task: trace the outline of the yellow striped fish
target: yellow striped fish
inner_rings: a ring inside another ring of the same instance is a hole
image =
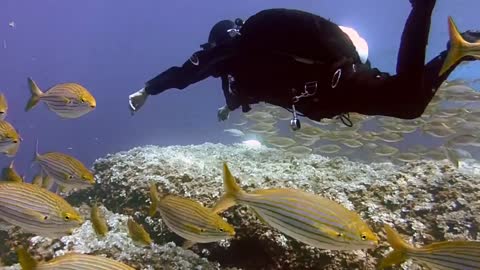
[[[96,108],[96,101],[89,91],[82,86],[76,83],[66,83],[58,84],[49,89],[44,94],[34,81],[30,78],[28,78],[29,87],[32,95],[28,102],[25,110],[28,111],[36,105],[40,100],[46,103],[47,107],[58,115],[63,118],[78,118]]]
[[[19,183],[24,182],[22,177],[15,171],[14,166],[14,161],[12,160],[9,166],[3,169],[2,172],[2,180],[4,181],[13,182],[17,182]]]
[[[0,93],[0,120],[4,120],[7,114],[8,108],[8,104],[5,95],[2,93]]]
[[[443,75],[447,71],[453,66],[460,61],[466,57],[470,57],[475,59],[480,60],[480,40],[474,43],[470,43],[464,40],[459,32],[457,27],[451,16],[448,19],[449,27],[450,47],[439,74],[439,76]]]
[[[390,226],[384,224],[384,228],[387,234],[387,239],[389,243],[394,250],[381,262],[378,268],[381,269],[402,263],[409,258],[411,258],[417,263],[426,266],[430,269],[453,270],[476,270],[480,269],[480,241],[445,241],[431,244],[420,248],[416,248],[410,245],[401,238],[397,232],[393,230]]]
[[[76,253],[70,253],[54,258],[47,262],[38,262],[23,248],[18,248],[17,252],[20,264],[23,270],[135,270],[135,269],[125,264],[115,260],[101,256],[91,255]]]
[[[265,189],[247,193],[238,186],[226,163],[223,164],[225,193],[212,210],[217,213],[225,210],[238,203],[246,204],[254,210],[261,220],[283,233],[304,243],[320,248],[334,250],[346,250],[367,249],[376,247],[378,243],[378,238],[370,229],[357,213],[349,210],[334,201],[309,193],[300,190],[290,189]]]
[[[150,187],[150,195],[152,203],[150,210],[150,215],[154,215],[157,210],[159,211],[165,224],[175,233],[188,240],[184,248],[194,243],[203,243],[214,242],[233,237],[235,234],[234,228],[221,217],[199,203],[193,200],[171,195],[166,195],[162,197],[158,195],[156,186],[152,183]]]
[[[92,226],[98,237],[99,236],[105,236],[108,232],[108,226],[104,216],[100,211],[98,205],[94,204],[91,209],[91,218]]]
[[[40,166],[42,170],[47,176],[52,178],[58,185],[68,188],[78,188],[80,189],[92,186],[95,182],[93,174],[78,160],[69,155],[57,152],[50,152],[40,155],[37,150],[35,154],[34,162],[37,162]]]
[[[147,231],[143,228],[143,226],[137,223],[131,218],[129,218],[127,223],[129,234],[129,235],[135,243],[137,243],[143,245],[149,245],[153,242],[150,236]]]
[[[43,236],[54,238],[63,236],[71,233],[73,229],[79,226],[83,223],[83,219],[73,207],[61,197],[49,191],[32,184],[24,183],[0,182],[0,219],[1,219],[13,225],[21,227],[24,231]]]
[[[8,122],[3,120],[0,120],[0,153],[4,153],[5,154],[9,157],[11,157],[15,156],[18,150],[21,140],[21,139],[18,133],[14,127]]]

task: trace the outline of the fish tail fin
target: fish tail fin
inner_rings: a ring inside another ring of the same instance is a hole
[[[382,260],[377,268],[381,269],[395,265],[401,264],[403,262],[407,259],[407,250],[411,248],[411,246],[401,238],[399,234],[392,229],[388,224],[383,225],[387,235],[387,240],[388,242],[394,250],[391,252]]]
[[[32,256],[28,253],[27,249],[21,246],[17,250],[17,254],[19,261],[20,264],[23,270],[32,270],[36,269],[37,265],[37,263]]]
[[[468,56],[473,57],[476,59],[480,59],[480,42],[471,43],[465,40],[460,33],[452,17],[449,16],[448,19],[449,25],[450,47],[439,74],[441,76],[446,72],[459,61],[463,58]]]
[[[30,78],[28,78],[28,82],[31,94],[31,96],[27,103],[25,110],[25,111],[29,111],[31,109],[39,102],[40,98],[43,94],[43,93],[35,82]]]
[[[160,200],[160,196],[158,192],[158,190],[155,183],[151,181],[150,186],[150,196],[151,204],[149,210],[149,215],[153,217],[157,211]]]
[[[234,176],[231,173],[226,162],[223,162],[223,181],[225,193],[217,202],[212,209],[213,213],[218,213],[222,212],[236,204],[236,200],[239,194],[245,193],[237,183]]]

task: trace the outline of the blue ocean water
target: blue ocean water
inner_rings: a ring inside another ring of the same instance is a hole
[[[224,104],[219,79],[208,79],[192,86],[183,91],[172,90],[150,98],[140,112],[132,117],[128,109],[127,96],[142,87],[144,82],[173,65],[180,65],[206,41],[210,27],[220,19],[246,18],[265,8],[284,7],[304,10],[324,16],[339,24],[355,28],[369,43],[371,61],[374,66],[389,72],[394,71],[401,32],[411,4],[407,0],[391,1],[368,0],[304,1],[281,0],[255,1],[157,1],[153,0],[135,1],[59,1],[47,0],[43,1],[3,0],[0,4],[0,44],[5,43],[5,47],[0,47],[0,91],[4,92],[9,102],[9,112],[7,118],[19,131],[24,140],[15,159],[17,170],[29,179],[36,173],[30,166],[37,139],[40,152],[59,151],[74,155],[88,166],[97,158],[107,154],[147,144],[165,145],[180,144],[194,144],[206,142],[231,142],[236,139],[224,134],[223,129],[229,124],[217,122],[216,109]],[[29,96],[26,77],[31,77],[45,90],[56,83],[72,81],[80,83],[90,90],[97,100],[97,108],[92,112],[78,119],[70,120],[61,119],[42,105],[27,113],[24,108]],[[448,37],[447,26],[447,16],[452,15],[461,30],[480,28],[478,17],[480,2],[472,0],[438,0],[433,18],[427,60],[443,50]],[[478,64],[469,64],[459,68],[450,78],[478,79]],[[4,166],[12,159],[0,157],[0,166]],[[8,26],[13,20],[15,27]]]

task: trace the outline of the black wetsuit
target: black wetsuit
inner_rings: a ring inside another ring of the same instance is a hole
[[[422,114],[438,88],[451,72],[453,67],[441,77],[438,76],[446,54],[446,50],[424,66],[425,55],[434,0],[415,1],[406,23],[401,42],[397,65],[397,75],[392,75],[370,68],[370,64],[362,64],[351,40],[337,25],[319,16],[298,10],[272,9],[262,11],[249,18],[241,29],[241,34],[228,42],[209,49],[196,52],[182,67],[172,67],[146,83],[145,89],[148,94],[154,95],[171,88],[183,89],[192,84],[211,76],[222,78],[222,86],[229,109],[233,110],[243,105],[244,111],[248,110],[248,105],[262,101],[290,109],[294,104],[298,112],[311,119],[319,120],[350,112],[355,112],[367,115],[383,115],[406,119],[416,118]],[[229,90],[228,74],[235,78],[234,91]]]

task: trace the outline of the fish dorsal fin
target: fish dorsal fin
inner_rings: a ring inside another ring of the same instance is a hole
[[[38,264],[28,252],[25,247],[24,249],[22,246],[17,249],[17,255],[19,259],[19,262],[23,270],[34,270],[37,266]]]

